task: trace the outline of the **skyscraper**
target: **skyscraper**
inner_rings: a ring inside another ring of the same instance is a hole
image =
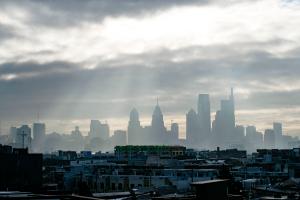
[[[245,144],[248,151],[252,152],[256,151],[258,139],[257,134],[256,127],[254,126],[247,126],[246,129],[246,137]]]
[[[115,130],[113,136],[111,138],[113,146],[124,145],[126,145],[127,144],[126,131],[122,130]]]
[[[186,115],[186,141],[188,146],[192,147],[201,148],[200,126],[199,119],[199,118],[196,112],[192,109],[190,109],[190,110]]]
[[[233,142],[235,142],[236,137],[235,136],[235,108],[233,90],[231,87],[231,92],[230,96],[228,100],[221,100],[221,106],[220,110],[216,112],[215,120],[213,124],[215,144],[219,146],[227,148],[230,147]]]
[[[92,138],[100,138],[104,140],[107,140],[109,137],[109,128],[108,124],[103,124],[98,120],[91,120],[90,127],[89,137]]]
[[[211,120],[210,105],[209,94],[199,94],[198,101],[198,115],[200,126],[200,136],[203,142],[201,143],[203,144],[207,144],[209,139],[210,139],[211,133]]]
[[[101,124],[99,120],[91,120],[90,124],[90,128],[89,135],[90,138],[101,137]]]
[[[30,152],[31,150],[31,139],[32,141],[31,134],[31,128],[27,125],[22,125],[21,127],[17,129],[16,146],[18,148],[28,148]]]
[[[274,149],[275,147],[275,137],[274,130],[270,129],[266,129],[264,135],[264,142],[265,148],[270,149]]]
[[[139,119],[139,115],[138,111],[134,108],[133,108],[130,113],[130,119],[128,125],[128,132],[127,130],[128,138],[128,144],[133,145],[141,144],[142,136],[143,136],[142,132],[142,128],[141,128]]]
[[[32,147],[33,145],[33,151],[36,152],[42,152],[44,148],[44,143],[46,132],[46,127],[44,123],[34,123],[33,126],[33,142]]]
[[[172,123],[171,126],[171,139],[170,144],[175,145],[173,144],[178,145],[179,143],[179,127],[178,123]]]
[[[152,117],[151,127],[152,129],[152,133],[151,137],[153,141],[151,142],[154,144],[163,144],[165,143],[166,135],[166,129],[164,125],[164,122],[163,115],[159,106],[158,101],[157,104],[154,109]]]
[[[283,144],[282,139],[282,124],[277,122],[274,122],[273,124],[273,128],[275,136],[275,147],[278,148],[282,148]]]
[[[17,132],[17,128],[15,127],[10,127],[10,134],[9,138],[10,136],[10,141],[11,143],[15,143],[16,142]]]
[[[254,126],[247,126],[246,129],[246,138],[252,141],[255,137],[256,131],[256,127]]]

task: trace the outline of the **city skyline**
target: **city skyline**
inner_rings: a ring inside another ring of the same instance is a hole
[[[51,124],[48,120],[43,120],[38,112],[36,115],[36,119],[26,120],[19,122],[13,122],[7,123],[7,127],[3,129],[3,121],[1,124],[2,134],[8,134],[11,127],[21,126],[25,124],[43,123],[47,124],[47,133],[53,133],[70,134],[74,129],[74,127],[79,126],[83,135],[86,136],[89,134],[91,120],[98,120],[102,123],[108,124],[110,127],[110,136],[112,136],[114,131],[119,130],[126,130],[128,125],[128,121],[130,117],[130,112],[138,107],[132,107],[131,111],[130,111],[126,117],[122,118],[122,121],[114,120],[114,118],[106,119],[91,118],[82,120],[82,119],[67,121],[64,123],[65,129],[61,129],[57,128],[60,124],[59,120],[53,120]],[[176,115],[168,115],[168,107],[162,105],[158,98],[156,98],[156,102],[150,110],[150,113],[146,114],[137,109],[140,123],[141,127],[146,127],[151,125],[151,114],[155,108],[155,104],[160,106],[164,119],[164,123],[166,128],[171,128],[172,122],[179,124],[179,138],[186,138],[186,118],[185,116],[191,109],[198,113],[199,113],[199,97],[195,96],[195,105],[186,110],[182,115],[181,118],[176,118]],[[283,122],[274,118],[270,118],[268,122],[263,122],[266,126],[260,126],[260,123],[255,124],[255,120],[251,123],[243,123],[243,120],[239,120],[239,113],[235,108],[235,115],[236,125],[251,126],[255,126],[258,131],[262,132],[266,129],[272,128],[273,123],[279,122],[283,124],[283,132],[287,135],[298,136],[297,131],[295,135],[293,132],[287,132],[289,130]],[[216,109],[210,112],[210,118],[209,123],[211,127],[214,120],[224,98],[221,98]],[[210,96],[208,96],[208,105],[211,105],[210,100],[211,102]],[[200,96],[211,95],[209,94],[198,94]]]
[[[30,152],[52,152],[56,150],[68,150],[79,151],[84,149],[92,152],[103,151],[111,151],[115,146],[122,145],[182,145],[190,148],[211,150],[217,148],[246,150],[249,152],[254,152],[258,149],[265,148],[271,149],[278,148],[282,149],[293,147],[299,143],[299,137],[292,137],[284,132],[282,123],[277,121],[272,123],[272,127],[261,131],[254,125],[246,125],[236,123],[235,108],[236,106],[235,101],[234,90],[232,87],[228,96],[220,101],[220,107],[216,112],[215,116],[211,119],[210,106],[210,98],[209,94],[199,94],[198,97],[196,112],[192,107],[186,114],[185,138],[180,135],[180,125],[175,121],[171,121],[171,126],[167,126],[165,122],[165,118],[159,103],[158,98],[152,113],[151,123],[145,126],[140,121],[139,111],[135,108],[130,111],[127,129],[112,130],[107,122],[91,119],[88,135],[83,134],[78,125],[72,129],[71,134],[59,134],[54,132],[46,134],[47,124],[39,122],[33,123],[32,128],[26,124],[19,127],[11,127],[9,132],[6,136],[2,136],[2,142],[17,148],[28,148]]]
[[[70,199],[195,200],[226,199],[230,200],[247,199],[300,199],[300,0],[21,0],[0,0],[0,199]]]
[[[299,52],[300,44],[299,15],[300,3],[296,0],[263,0],[259,1],[243,0],[233,0],[228,3],[218,0],[207,1],[201,0],[193,0],[183,1],[173,0],[165,2],[157,1],[152,2],[127,0],[117,5],[115,1],[99,1],[89,0],[87,4],[80,1],[33,1],[27,0],[20,2],[2,0],[0,5],[0,110],[1,132],[7,132],[10,126],[36,122],[38,112],[51,132],[68,133],[78,124],[86,135],[90,119],[99,119],[110,124],[113,130],[126,128],[130,110],[135,106],[139,111],[142,125],[149,125],[151,118],[152,110],[158,96],[167,126],[173,120],[179,123],[180,133],[184,135],[185,114],[191,107],[196,110],[198,93],[209,93],[211,98],[211,113],[220,108],[219,101],[227,95],[227,88],[234,87],[236,96],[236,114],[237,124],[256,125],[259,131],[272,127],[273,121],[281,121],[285,134],[296,135],[300,133],[300,115]]]

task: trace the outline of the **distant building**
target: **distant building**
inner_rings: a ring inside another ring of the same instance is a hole
[[[127,144],[127,140],[126,131],[122,130],[117,130],[113,132],[115,133],[114,134],[111,138],[113,145],[114,146],[122,145],[126,145]]]
[[[278,148],[282,148],[283,144],[282,128],[282,124],[277,122],[274,122],[273,124],[273,128],[275,136],[275,147]]]
[[[22,125],[21,127],[17,129],[16,143],[16,147],[19,148],[28,148],[31,152],[31,144],[32,140],[31,135],[31,128],[27,125]]]
[[[244,149],[245,147],[244,143],[245,133],[245,127],[241,125],[237,125],[235,128],[235,140],[233,140],[233,143],[229,146],[232,148]]]
[[[245,143],[246,147],[249,152],[255,152],[258,146],[257,145],[257,138],[258,140],[256,128],[255,126],[247,126],[246,128]],[[258,148],[262,148],[262,146],[261,146]]]
[[[33,126],[33,138],[32,147],[34,152],[43,152],[44,148],[44,143],[46,132],[46,127],[44,123],[34,123]]]
[[[236,143],[235,126],[235,107],[234,100],[233,89],[231,89],[231,94],[228,100],[221,100],[221,110],[217,111],[215,119],[213,123],[213,127],[214,141],[215,145],[225,148],[226,148],[230,147],[232,143]]]
[[[201,148],[201,146],[202,140],[201,142],[200,127],[199,118],[195,111],[192,108],[186,115],[186,141],[188,146],[190,147],[197,148]]]
[[[199,118],[200,128],[201,145],[204,146],[209,147],[209,142],[211,135],[211,120],[210,103],[209,94],[199,94],[198,99],[198,113],[197,113]]]
[[[164,125],[164,120],[162,112],[158,103],[157,101],[157,104],[154,109],[152,116],[151,127],[152,131],[151,131],[150,144],[153,145],[165,144],[166,140],[166,129]]]
[[[90,127],[89,135],[90,139],[95,138],[100,138],[104,140],[105,140],[109,139],[110,133],[108,124],[103,124],[98,120],[91,120]]]
[[[271,129],[266,129],[264,135],[264,142],[265,148],[270,149],[274,149],[275,147],[275,135],[273,130]]]
[[[142,127],[141,127],[139,119],[139,115],[138,111],[134,108],[133,108],[130,113],[130,119],[128,123],[128,127],[127,131],[128,135],[127,143],[131,145],[140,144],[140,143],[143,139],[144,134],[143,133]]]
[[[254,126],[247,126],[246,129],[246,138],[250,140],[253,140],[255,137],[256,131],[256,127]]]
[[[170,130],[171,134],[171,142],[169,142],[173,145],[179,145],[179,127],[178,123],[172,123],[171,126],[171,132]]]
[[[80,131],[78,125],[77,127],[76,125],[75,130],[74,129],[71,133],[72,136],[77,137],[82,137],[82,133]]]
[[[17,128],[15,127],[10,127],[9,138],[10,136],[10,141],[12,144],[16,142],[17,132]]]

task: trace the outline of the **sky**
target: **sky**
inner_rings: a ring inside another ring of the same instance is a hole
[[[31,123],[39,119],[47,124],[47,132],[69,133],[76,125],[80,126],[83,133],[87,133],[90,119],[97,119],[110,124],[111,130],[126,129],[130,111],[134,106],[139,111],[142,125],[149,125],[157,97],[168,128],[172,120],[179,123],[182,137],[185,131],[185,116],[190,108],[196,109],[197,97],[199,93],[210,93],[212,116],[219,107],[219,101],[228,97],[231,86],[235,88],[236,115],[237,123],[244,125],[256,125],[261,132],[266,128],[271,128],[274,121],[282,122],[285,134],[300,136],[300,0],[170,0],[166,1],[156,0],[46,0],[0,0],[0,112],[1,130],[4,134],[11,125]]]

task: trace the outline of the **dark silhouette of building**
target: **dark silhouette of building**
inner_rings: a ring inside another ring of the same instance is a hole
[[[42,154],[29,154],[27,149],[13,149],[12,147],[0,145],[0,158],[1,162],[0,167],[0,190],[7,190],[14,191],[12,190],[27,191],[39,191],[42,185]]]
[[[215,200],[220,199],[227,199],[228,197],[228,180],[208,180],[210,181],[205,181],[195,182],[190,185],[195,189],[197,199],[209,200],[213,199]]]

